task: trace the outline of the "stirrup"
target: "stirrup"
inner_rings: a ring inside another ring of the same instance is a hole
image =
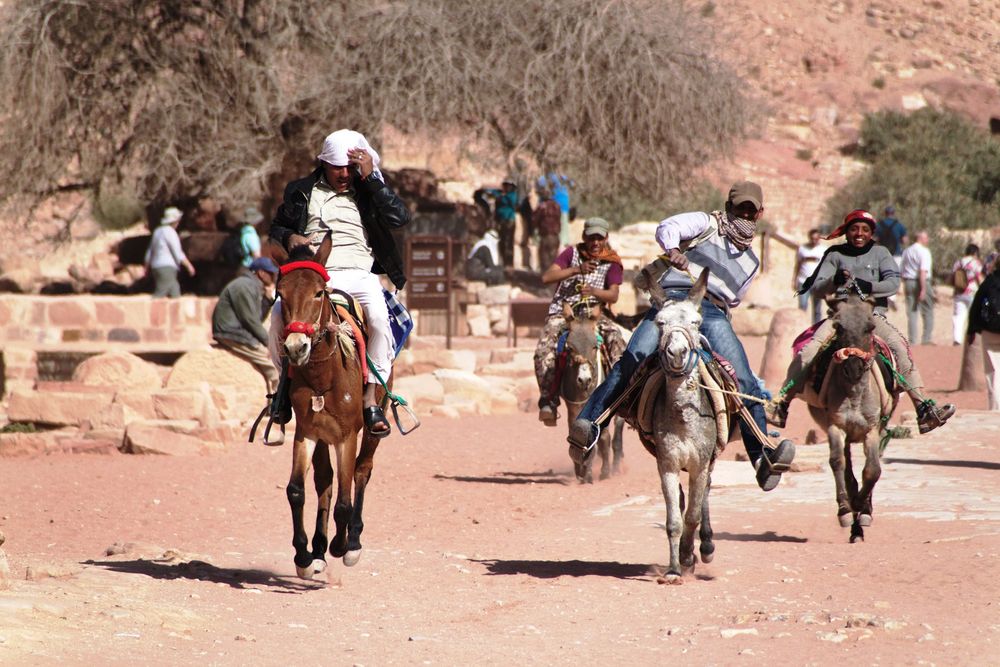
[[[938,406],[930,399],[926,399],[917,407],[918,425],[919,434],[925,434],[945,424],[948,419],[955,414],[956,408],[953,404],[945,404]]]
[[[765,491],[770,491],[777,487],[783,473],[788,472],[795,455],[795,447],[791,440],[784,439],[772,451],[765,447],[762,451],[761,456],[756,463],[756,480],[761,489]]]

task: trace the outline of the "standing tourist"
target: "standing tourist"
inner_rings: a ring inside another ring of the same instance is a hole
[[[903,283],[907,309],[908,339],[912,344],[916,344],[918,329],[918,319],[922,320],[923,332],[921,343],[925,345],[933,344],[934,305],[935,299],[932,283],[932,255],[928,246],[929,238],[927,232],[923,231],[917,233],[915,242],[908,247],[903,253],[900,271]]]
[[[153,297],[177,298],[181,293],[178,277],[179,268],[183,267],[192,277],[196,274],[195,269],[182,250],[180,240],[176,228],[183,216],[177,207],[168,207],[163,213],[158,227],[153,233],[145,255],[144,263],[147,273],[151,273],[154,283]]]

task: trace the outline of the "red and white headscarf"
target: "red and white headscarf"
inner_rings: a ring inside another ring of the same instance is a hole
[[[843,223],[833,230],[830,234],[825,237],[826,240],[830,240],[846,234],[847,229],[855,222],[863,222],[869,225],[872,232],[874,232],[877,222],[873,215],[867,211],[860,209],[856,209],[848,214],[845,218]]]

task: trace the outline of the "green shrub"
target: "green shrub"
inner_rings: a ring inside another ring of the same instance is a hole
[[[960,231],[997,227],[1000,220],[1000,144],[986,131],[953,114],[925,108],[910,114],[886,111],[868,115],[862,124],[858,155],[870,164],[868,168],[854,177],[827,201],[827,220],[833,226],[839,224],[847,212],[857,208],[867,209],[880,218],[886,204],[894,203],[896,215],[907,228],[912,241],[917,230],[929,231],[937,276],[943,279],[967,241]],[[956,230],[959,234],[941,234],[942,229]]]
[[[874,88],[879,89],[884,89],[886,82],[884,77],[879,76],[874,79],[871,84]]]
[[[37,431],[35,424],[30,422],[12,422],[0,427],[0,433],[33,433]]]
[[[144,207],[134,194],[115,189],[103,188],[92,199],[92,209],[95,220],[106,230],[118,230],[127,228],[144,218]]]

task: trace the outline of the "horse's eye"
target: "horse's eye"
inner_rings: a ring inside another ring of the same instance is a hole
[[[323,298],[325,295],[325,290],[321,290],[316,293],[316,294],[314,298],[317,299]]]
[[[875,328],[875,324],[873,323],[868,323],[865,327],[865,332],[867,333],[871,333]]]

